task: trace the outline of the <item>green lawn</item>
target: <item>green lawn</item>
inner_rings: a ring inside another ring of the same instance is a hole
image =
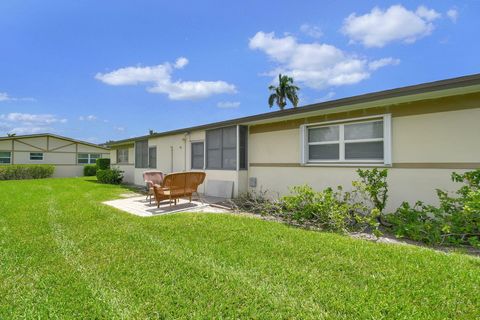
[[[126,190],[116,186],[101,185],[92,180],[80,178],[0,182],[0,319],[30,318],[125,318],[236,318],[397,319],[457,318],[472,319],[480,317],[480,259],[460,254],[446,254],[415,247],[372,243],[339,235],[301,230],[273,222],[231,215],[207,214],[178,214],[148,218],[137,217],[100,204],[105,200],[113,199]]]

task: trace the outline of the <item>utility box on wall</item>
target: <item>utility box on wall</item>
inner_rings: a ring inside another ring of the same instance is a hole
[[[252,188],[256,188],[257,184],[257,178],[255,177],[250,177],[249,180],[249,187]]]

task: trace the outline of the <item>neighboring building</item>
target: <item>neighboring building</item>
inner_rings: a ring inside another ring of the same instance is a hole
[[[0,165],[19,164],[50,164],[55,166],[54,177],[71,177],[83,175],[83,166],[86,164],[94,164],[97,158],[110,156],[110,149],[86,142],[51,134],[33,134],[31,135],[26,135],[7,137],[0,137]]]
[[[151,168],[167,172],[190,170],[202,170],[208,174],[202,190],[217,196],[220,188],[209,188],[209,184],[217,186],[220,180],[233,182],[233,197],[250,189],[270,191],[272,195],[286,194],[290,186],[308,184],[319,190],[329,186],[343,185],[347,190],[356,178],[356,168],[389,168],[389,209],[396,207],[403,201],[423,200],[428,203],[436,203],[436,188],[451,190],[457,187],[449,180],[452,171],[462,172],[480,167],[480,74],[473,75],[362,95],[316,104],[183,129],[149,135],[110,143],[112,163],[117,163],[125,172],[126,181],[139,185],[143,185],[142,172]]]

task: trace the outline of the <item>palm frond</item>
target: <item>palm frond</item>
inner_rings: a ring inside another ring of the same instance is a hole
[[[275,94],[271,94],[268,99],[268,103],[270,108],[272,107],[275,102],[276,99],[277,101],[277,96],[278,98],[277,94],[273,93]]]

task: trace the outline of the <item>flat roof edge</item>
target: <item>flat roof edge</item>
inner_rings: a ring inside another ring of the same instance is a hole
[[[223,126],[233,125],[248,122],[269,119],[297,114],[301,114],[319,110],[325,110],[347,105],[358,104],[387,99],[438,91],[466,87],[476,85],[480,85],[480,74],[469,75],[407,86],[374,92],[323,102],[311,104],[295,108],[264,113],[211,123],[190,127],[183,128],[147,135],[121,140],[111,142],[106,144],[108,146],[115,146],[134,143],[134,141],[139,140],[183,133],[188,131],[201,130]]]

